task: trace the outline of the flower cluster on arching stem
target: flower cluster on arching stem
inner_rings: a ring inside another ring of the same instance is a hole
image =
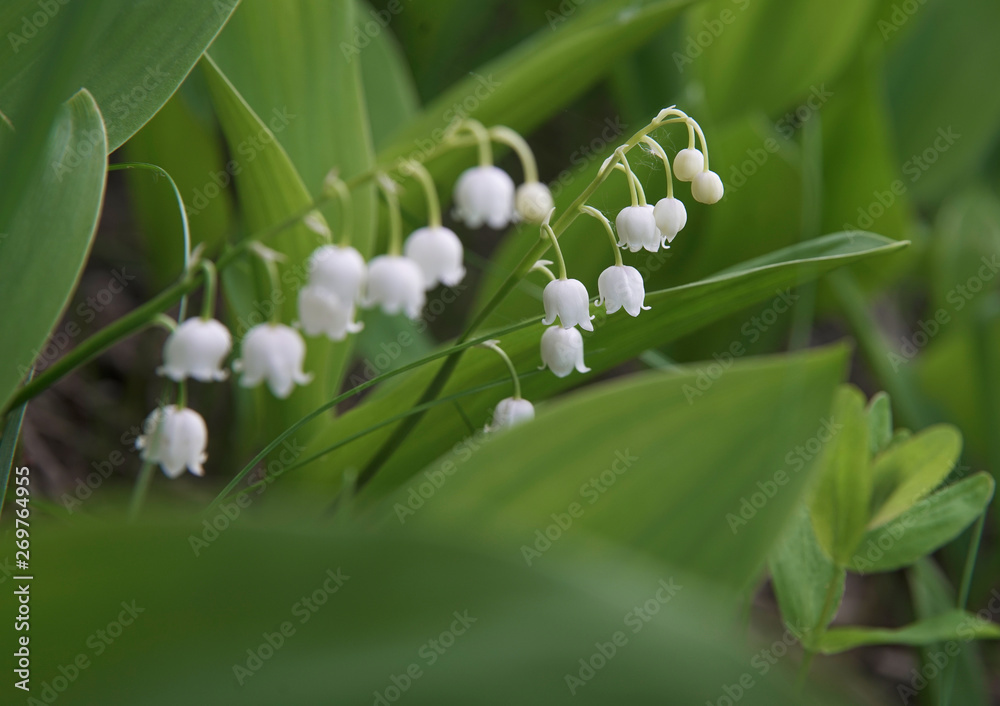
[[[691,117],[670,107],[607,159],[587,193],[592,195],[614,170],[625,173],[632,200],[616,214],[614,227],[603,213],[578,198],[557,220],[551,190],[539,180],[533,152],[521,136],[503,125],[489,128],[472,119],[459,120],[447,132],[440,149],[476,147],[479,163],[461,173],[454,185],[452,216],[465,227],[503,229],[515,223],[536,224],[555,252],[558,276],[549,269],[553,262],[541,260],[531,269],[545,273],[550,281],[543,290],[544,324],[540,345],[541,365],[559,377],[590,371],[584,361],[583,331],[594,332],[590,296],[583,282],[568,277],[558,237],[579,214],[591,216],[602,224],[614,251],[615,263],[599,274],[597,306],[604,306],[609,315],[622,309],[633,318],[646,309],[644,283],[637,269],[623,263],[621,250],[655,252],[668,247],[688,222],[684,203],[674,196],[673,181],[690,182],[693,199],[710,205],[723,198],[722,180],[708,168],[708,152],[703,131]],[[307,260],[306,279],[297,293],[297,320],[282,322],[280,308],[275,306],[271,320],[249,328],[240,342],[240,357],[230,363],[243,387],[265,386],[278,399],[290,398],[296,387],[309,384],[306,337],[340,342],[362,330],[358,309],[379,308],[386,314],[420,318],[430,289],[457,286],[465,277],[463,241],[455,231],[443,224],[437,186],[423,162],[403,159],[394,170],[367,175],[376,181],[390,217],[386,250],[368,260],[352,244],[353,215],[352,186],[332,170],[323,184],[322,200],[338,202],[337,240],[318,211],[309,212],[300,221],[323,240]],[[205,269],[206,286],[201,316],[165,322],[172,330],[163,347],[163,363],[156,371],[179,385],[176,404],[162,404],[149,415],[137,444],[146,463],[157,463],[173,479],[187,471],[202,476],[208,438],[205,420],[186,404],[186,381],[212,383],[228,379],[226,362],[233,350],[233,338],[226,326],[214,318],[215,270],[199,253],[196,263]],[[515,364],[494,339],[480,345],[498,353],[508,367],[515,393],[496,404],[488,431],[505,429],[534,419],[534,405],[523,398]],[[640,145],[663,161],[668,193],[654,204],[647,203],[643,187],[628,163],[627,152]],[[426,220],[404,238],[400,195],[407,180],[419,183],[426,203]],[[664,125],[685,124],[690,144],[671,160],[650,134]],[[280,289],[279,265],[285,257],[257,240],[245,248],[260,260],[274,290]],[[519,157],[525,179],[520,186],[493,162],[493,143],[509,146]]]

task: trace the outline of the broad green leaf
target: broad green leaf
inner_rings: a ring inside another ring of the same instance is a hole
[[[909,21],[915,25],[893,46],[886,71],[897,152],[902,162],[902,172],[910,179],[913,196],[925,200],[937,200],[954,184],[984,163],[995,140],[1000,112],[1000,93],[981,90],[982,82],[1000,69],[1000,45],[990,40],[991,29],[1000,24],[1000,4],[975,0],[955,0],[947,3],[927,3]]]
[[[888,394],[884,392],[878,392],[870,401],[867,408],[867,413],[869,428],[869,443],[870,455],[873,456],[885,450],[892,441],[894,432],[892,417],[891,400]],[[873,496],[878,494],[873,488]]]
[[[834,79],[855,52],[861,39],[867,34],[874,4],[871,0],[847,0],[837,3],[788,3],[781,0],[716,0],[701,5],[689,15],[685,43],[674,55],[678,67],[690,72],[704,83],[706,100],[717,120],[733,118],[744,111],[761,109],[770,114],[794,107],[793,101],[809,97],[811,90],[823,90],[823,82]]]
[[[58,703],[72,706],[108,703],[162,706],[193,702],[243,705],[404,703],[413,705],[527,703],[605,705],[627,699],[639,703],[701,703],[742,677],[752,656],[723,617],[729,605],[715,601],[701,585],[668,567],[646,565],[617,550],[587,560],[529,570],[500,555],[456,544],[453,537],[331,532],[329,528],[295,526],[287,509],[280,527],[260,527],[243,517],[195,553],[191,544],[207,531],[201,521],[164,520],[122,528],[118,523],[33,527],[33,568],[38,576],[70,576],[73,582],[37,581],[32,584],[32,604],[46,607],[31,614],[32,694],[44,699],[45,685],[60,686],[78,654],[87,662],[69,687],[57,693]],[[837,704],[811,688],[801,694],[782,664],[740,701],[750,706],[794,706],[804,699],[818,706]],[[643,623],[636,610],[650,600],[656,607],[655,618]],[[8,615],[14,595],[8,588],[0,600]],[[5,671],[12,668],[11,648],[0,659]]]
[[[853,386],[845,385],[838,392],[830,417],[839,428],[826,445],[820,464],[819,476],[811,501],[811,516],[818,540],[838,566],[846,566],[864,535],[869,516],[872,486],[869,458],[868,423],[865,413],[865,399],[863,393]]]
[[[837,654],[860,646],[889,644],[896,645],[912,645],[919,646],[947,640],[957,640],[968,641],[979,639],[1000,639],[1000,625],[980,619],[974,614],[964,611],[954,610],[896,629],[853,627],[834,628],[825,633],[820,640],[820,651],[824,654]]]
[[[769,559],[769,568],[773,586],[785,625],[794,633],[807,648],[815,648],[815,631],[824,629],[836,613],[842,599],[845,585],[846,570],[836,567],[818,543],[807,510],[803,507],[776,546]],[[832,601],[828,593],[831,584],[835,585]]]
[[[269,127],[247,104],[207,54],[202,64],[224,133],[232,151],[246,157],[235,180],[242,216],[249,231],[254,232],[280,223],[309,205],[312,199],[289,158]],[[224,271],[222,280],[232,311],[232,328],[238,341],[252,325],[266,322],[268,307],[279,306],[286,324],[296,320],[297,291],[305,282],[307,257],[324,239],[304,225],[298,225],[285,231],[265,244],[287,257],[280,265],[281,289],[273,290],[260,264],[249,257]],[[309,341],[304,369],[316,375],[309,385],[297,387],[287,400],[277,400],[263,386],[252,392],[256,403],[251,410],[257,416],[248,424],[258,432],[272,437],[319,405],[338,383],[327,364],[335,347],[323,337]],[[257,435],[250,433],[245,438],[249,442]],[[278,119],[271,115],[271,123],[277,125]]]
[[[954,468],[961,452],[962,444],[961,433],[954,427],[947,425],[939,425],[925,430],[901,443],[895,445],[876,457],[872,464],[873,491],[872,496],[872,516],[868,527],[878,527],[897,517],[935,489],[943,482]]]
[[[386,30],[375,35],[359,57],[364,94],[367,105],[373,143],[377,149],[388,142],[395,131],[412,118],[419,108],[419,102],[410,69],[394,37]],[[359,2],[356,14],[361,20],[372,15],[373,9],[365,2]],[[474,5],[477,14],[482,14],[481,4]],[[409,7],[407,11],[412,12],[416,7]]]
[[[831,83],[827,88],[827,94],[814,112],[807,103],[808,119],[821,121],[823,136],[823,203],[822,226],[824,230],[861,230],[874,231],[896,240],[908,238],[913,230],[909,191],[913,184],[910,175],[902,174],[892,143],[894,127],[890,121],[884,94],[882,41],[877,41],[864,48],[840,80]],[[885,283],[905,270],[915,254],[878,267],[859,266],[855,270],[864,282]]]
[[[327,173],[336,167],[344,179],[369,170],[374,158],[359,60],[345,56],[341,44],[351,42],[351,30],[363,19],[356,14],[353,0],[289,0],[278,4],[267,0],[245,0],[211,48],[211,56],[254,111],[270,122],[274,117],[281,127],[274,130],[277,139],[288,154],[310,193],[318,192]],[[375,196],[373,187],[369,185],[354,192],[357,247],[363,252],[371,252]]]
[[[23,176],[29,184],[11,221],[0,226],[4,236],[0,243],[0,299],[5,303],[7,314],[0,319],[0,358],[5,362],[0,368],[0,409],[4,409],[19,382],[25,377],[38,353],[55,329],[75,287],[89,252],[103,200],[106,162],[106,138],[99,108],[91,95],[83,89],[67,103],[58,115],[44,150],[37,154],[34,172]],[[60,332],[67,344],[75,334],[68,328]]]
[[[933,664],[937,669],[941,669],[942,655],[946,656],[946,670],[956,670],[952,687],[952,704],[964,706],[989,706],[986,675],[979,649],[975,642],[963,640],[931,643],[923,647],[924,665]],[[922,558],[907,573],[917,619],[924,620],[955,610],[955,597],[949,583],[942,570],[929,558]],[[928,685],[931,703],[938,703],[942,679],[930,679]]]
[[[949,486],[922,500],[894,520],[867,532],[850,562],[850,570],[860,573],[889,571],[908,566],[924,556],[928,555],[955,538],[985,511],[993,495],[995,483],[988,473],[982,472]]]
[[[810,473],[789,471],[780,479],[774,470],[784,468],[787,450],[808,441],[822,426],[843,370],[845,349],[838,348],[736,363],[698,397],[692,397],[692,390],[703,389],[699,371],[688,368],[677,374],[649,372],[582,390],[541,410],[534,421],[494,437],[473,439],[443,457],[385,501],[381,510],[387,523],[411,526],[441,525],[490,538],[530,567],[556,560],[562,553],[562,534],[593,532],[616,543],[648,552],[665,562],[737,590],[744,588],[755,576],[803,494]],[[746,500],[756,512],[746,512]]]
[[[229,17],[238,0],[174,0],[170,2],[155,0],[133,0],[127,3],[105,3],[99,6],[96,26],[70,24],[77,33],[86,33],[87,49],[74,57],[72,90],[84,86],[94,96],[106,124],[108,152],[113,151],[127,140],[163,106],[188,74]],[[11,52],[0,67],[0,109],[9,114],[18,114],[29,101],[33,84],[46,81],[44,56],[65,50],[57,28],[74,20],[65,10],[63,1],[8,0],[0,11],[0,30],[11,44]]]
[[[531,374],[540,364],[538,344],[543,328],[539,323],[503,337],[502,345],[522,374],[525,397],[537,402],[591,380],[595,376],[664,343],[701,328],[718,317],[741,309],[755,301],[780,298],[787,288],[863,258],[892,252],[903,246],[873,235],[852,239],[838,233],[768,255],[699,282],[648,294],[645,302],[652,307],[635,320],[621,312],[608,318],[595,308],[595,333],[585,338],[585,360],[593,373],[560,379],[547,372]],[[393,459],[389,461],[367,488],[375,496],[391,490],[469,435],[469,429],[454,407],[430,411]],[[415,403],[440,365],[435,364],[400,379],[399,383],[339,418],[334,431],[310,444],[306,456],[339,439],[355,434]],[[441,396],[457,393],[509,375],[497,355],[484,351],[468,351]],[[307,484],[313,491],[317,503],[327,504],[340,487],[340,474],[317,466],[286,475],[282,482]],[[362,466],[392,430],[390,426],[340,449],[330,457],[336,470]],[[501,390],[464,399],[460,405],[476,426],[487,423],[492,406],[509,392]],[[708,384],[746,350],[725,348],[714,359],[700,365]],[[365,378],[351,376],[346,385],[353,386]]]
[[[233,191],[225,186],[234,178],[227,170],[228,159],[218,133],[218,123],[200,118],[182,88],[163,107],[123,148],[126,161],[153,163],[165,169],[176,182],[184,199],[189,218],[192,246],[206,242],[211,257],[231,233],[234,217]],[[184,267],[180,217],[175,199],[168,183],[147,171],[130,170],[124,175],[134,204],[133,215],[141,230],[146,251],[148,267],[155,281],[163,288],[176,280]]]

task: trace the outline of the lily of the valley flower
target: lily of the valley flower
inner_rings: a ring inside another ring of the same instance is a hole
[[[332,292],[343,302],[357,302],[362,295],[367,273],[367,267],[363,257],[355,248],[348,246],[325,245],[318,248],[312,253],[309,263],[309,283],[319,285]]]
[[[585,373],[591,371],[584,363],[582,334],[575,328],[564,328],[557,326],[553,326],[545,330],[541,338],[540,351],[542,362],[541,370],[547,367],[558,377],[562,378],[568,376],[575,368],[578,372]]]
[[[470,228],[479,228],[485,225],[498,230],[507,226],[513,219],[515,214],[514,201],[515,188],[512,178],[501,169],[493,165],[482,165],[468,169],[462,173],[456,183],[454,191],[454,216]]]
[[[547,284],[543,292],[543,305],[545,310],[544,325],[552,325],[558,317],[562,327],[567,329],[577,325],[588,331],[593,331],[593,326],[591,322],[594,316],[590,315],[590,301],[585,285],[580,281],[573,279],[555,279]]]
[[[704,171],[705,165],[705,158],[703,153],[699,150],[693,147],[680,150],[675,157],[673,165],[673,172],[675,177],[679,180],[685,182],[690,182],[694,180],[696,176]]]
[[[644,283],[641,275],[634,267],[622,265],[613,265],[602,272],[598,279],[599,298],[597,302],[598,306],[604,304],[609,315],[616,312],[623,307],[628,314],[634,317],[638,316],[641,310],[647,310],[651,307],[644,306]]]
[[[176,478],[183,474],[186,469],[198,476],[204,475],[203,464],[207,458],[205,451],[207,444],[207,428],[203,418],[194,410],[187,408],[179,408],[175,405],[155,409],[144,422],[144,434],[136,439],[136,448],[140,449],[142,459],[151,463],[158,463],[169,478]]]
[[[534,419],[535,411],[532,403],[525,399],[510,397],[500,401],[495,408],[491,424],[487,426],[486,431],[491,433],[510,428]]]
[[[192,318],[184,321],[170,334],[164,346],[163,354],[164,364],[155,371],[179,383],[189,377],[202,382],[225,380],[229,373],[221,367],[224,360],[232,348],[232,338],[228,329],[218,321],[213,319]]]
[[[355,306],[353,302],[344,302],[334,292],[316,284],[310,284],[300,289],[298,299],[299,325],[306,334],[312,336],[325,335],[332,341],[342,341],[350,334],[359,333],[364,327],[364,323],[355,322]]]
[[[515,206],[518,217],[523,221],[530,224],[541,224],[554,206],[553,198],[548,186],[536,181],[523,183],[517,188],[515,196]]]
[[[654,208],[654,215],[657,227],[663,239],[663,245],[669,244],[684,227],[687,221],[686,208],[680,200],[672,197],[666,197],[659,200]]]
[[[253,387],[265,381],[273,394],[280,399],[288,398],[296,384],[304,385],[312,381],[312,375],[303,372],[302,368],[306,352],[305,342],[296,330],[283,324],[266,323],[251,328],[244,337],[242,343],[242,358],[234,362],[234,369],[242,373],[240,384],[245,387]]]
[[[724,185],[719,175],[710,170],[699,173],[692,182],[692,194],[693,198],[701,203],[709,205],[714,204],[721,200],[724,195]]]
[[[465,270],[463,263],[464,252],[462,242],[451,229],[441,226],[428,226],[414,231],[407,239],[404,245],[404,255],[416,263],[422,272],[424,289],[431,289],[440,283],[450,287],[456,285],[464,278]]]
[[[644,248],[651,252],[657,252],[661,246],[663,238],[657,226],[654,207],[650,205],[637,205],[623,208],[616,218],[616,225],[619,237],[619,245],[628,247],[631,252],[636,252]]]
[[[410,319],[418,319],[426,300],[424,287],[425,277],[419,265],[410,258],[398,255],[382,255],[372,259],[369,265],[368,288],[366,304],[370,306],[377,305],[387,314],[393,315],[403,311]]]

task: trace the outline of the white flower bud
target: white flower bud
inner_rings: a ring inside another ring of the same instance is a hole
[[[598,305],[605,304],[607,313],[613,314],[623,307],[630,316],[637,317],[641,310],[647,310],[651,307],[644,306],[644,283],[641,275],[634,267],[613,265],[604,270],[599,277],[598,283],[599,293]]]
[[[719,175],[712,171],[705,171],[696,176],[692,184],[692,195],[698,202],[709,205],[714,204],[722,199],[724,195],[724,185]]]
[[[687,223],[687,213],[683,202],[673,197],[666,197],[658,201],[654,208],[654,214],[657,226],[664,240],[664,246],[672,241]]]
[[[455,186],[454,193],[455,208],[453,213],[454,217],[470,228],[480,228],[485,224],[494,229],[503,229],[514,219],[514,182],[506,172],[494,165],[471,167],[461,174]]]
[[[679,180],[685,182],[692,182],[698,174],[704,172],[704,154],[696,148],[687,148],[679,151],[675,157],[673,165],[673,174]]]
[[[410,319],[419,319],[425,302],[424,275],[419,265],[411,258],[395,255],[382,255],[372,259],[369,265],[366,305],[370,306],[379,305],[386,314],[393,315],[403,311]]]
[[[522,221],[531,224],[542,224],[554,205],[553,197],[547,185],[538,182],[526,182],[517,188],[515,200],[517,214]]]
[[[630,252],[636,252],[644,248],[651,252],[657,252],[661,245],[662,237],[657,227],[653,206],[647,204],[646,206],[630,206],[621,210],[616,218],[616,223],[619,239],[619,246],[627,246]]]
[[[492,421],[486,428],[486,432],[495,432],[525,423],[534,419],[535,413],[532,403],[526,400],[518,398],[507,398],[500,401],[495,408]]]
[[[545,317],[542,322],[546,325],[553,324],[558,316],[562,327],[569,328],[578,325],[585,330],[593,331],[591,320],[595,317],[590,314],[590,301],[586,288],[580,281],[573,279],[557,279],[548,283],[543,291],[543,303],[545,311]]]
[[[558,377],[562,378],[567,376],[575,369],[582,374],[591,371],[584,363],[583,352],[583,337],[577,329],[553,326],[545,330],[541,338],[540,351],[543,364],[540,369],[547,367]]]
[[[463,243],[453,231],[445,227],[425,227],[414,231],[407,239],[404,245],[404,254],[418,265],[423,274],[423,287],[428,290],[433,288],[439,283],[449,286],[457,285],[464,277],[465,271],[463,264]]]
[[[311,284],[300,289],[298,297],[299,325],[306,334],[312,336],[324,334],[332,341],[342,341],[350,334],[359,333],[365,326],[355,321],[355,307],[352,301],[342,302],[335,293],[315,284]]]
[[[357,302],[360,298],[365,283],[367,268],[363,257],[354,247],[344,246],[325,245],[316,249],[312,254],[309,261],[309,283],[319,285],[332,292],[342,301]]]
[[[265,323],[251,328],[242,340],[242,358],[234,362],[234,369],[242,373],[240,384],[245,387],[253,387],[265,381],[273,394],[280,399],[285,399],[290,395],[295,385],[304,385],[311,381],[313,375],[304,373],[302,369],[306,352],[305,342],[296,330],[283,324]]]
[[[144,461],[159,464],[166,476],[176,478],[183,474],[185,469],[198,476],[204,475],[203,464],[207,458],[205,451],[207,444],[207,428],[202,416],[190,408],[179,408],[175,405],[169,405],[161,409],[157,407],[144,421],[144,434],[138,437],[135,444],[137,449],[141,449],[141,456]]]
[[[228,329],[217,320],[211,319],[192,318],[184,321],[170,334],[165,343],[163,351],[164,364],[156,370],[158,375],[164,375],[177,382],[181,381],[189,377],[202,382],[225,380],[229,373],[221,367],[224,359],[232,349],[232,338]]]

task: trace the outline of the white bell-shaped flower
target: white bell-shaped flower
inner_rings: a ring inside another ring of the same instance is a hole
[[[673,167],[673,174],[679,180],[685,182],[692,182],[698,174],[704,171],[705,163],[704,154],[696,148],[686,148],[678,152],[674,160]]]
[[[413,232],[407,239],[404,245],[404,255],[414,261],[423,273],[423,287],[428,290],[433,288],[439,283],[448,286],[457,285],[464,277],[466,271],[463,265],[464,252],[462,242],[452,230],[442,226],[421,228]]]
[[[719,175],[712,171],[704,171],[695,177],[692,183],[692,195],[698,202],[710,205],[718,202],[724,197],[724,185]]]
[[[631,252],[636,252],[644,248],[651,252],[658,252],[662,242],[662,237],[656,224],[653,205],[631,206],[622,209],[616,218],[616,223],[619,239],[619,246],[627,246]]]
[[[288,398],[296,384],[304,385],[312,381],[312,375],[302,372],[306,351],[305,343],[301,335],[295,329],[282,324],[266,323],[251,328],[244,337],[242,343],[242,358],[234,362],[234,369],[242,373],[240,384],[245,387],[253,387],[265,381],[273,394],[280,399]]]
[[[515,211],[514,202],[515,186],[510,176],[500,168],[492,165],[471,167],[461,174],[455,185],[454,194],[455,207],[453,216],[470,228],[479,228],[485,224],[494,229],[503,229],[514,219]]]
[[[179,408],[175,404],[155,409],[144,421],[144,434],[138,437],[135,444],[137,449],[141,450],[142,459],[151,463],[158,463],[169,478],[176,478],[183,474],[186,469],[198,476],[204,476],[203,464],[207,458],[205,451],[207,444],[207,427],[201,415],[189,408]]]
[[[642,277],[638,270],[631,266],[619,265],[613,265],[602,272],[598,279],[599,298],[597,302],[598,306],[604,304],[609,315],[616,312],[623,307],[628,314],[634,317],[638,316],[641,310],[647,310],[651,307],[644,306],[645,291]]]
[[[585,285],[580,281],[573,279],[557,279],[548,283],[543,291],[543,303],[545,314],[543,321],[545,325],[552,325],[558,317],[563,328],[569,328],[578,325],[585,330],[593,331],[591,320],[595,317],[590,314],[590,301]]]
[[[532,403],[524,399],[511,397],[501,400],[495,408],[491,424],[486,427],[486,432],[495,432],[516,426],[534,419],[535,411]]]
[[[354,247],[346,246],[324,245],[313,251],[309,261],[309,283],[321,286],[334,293],[342,301],[358,302],[362,294],[367,274],[367,267],[363,257]]]
[[[387,314],[393,315],[403,311],[410,319],[418,319],[425,303],[424,274],[418,264],[410,258],[396,255],[384,255],[373,258],[369,264],[368,285],[366,305],[371,306],[378,305]]]
[[[333,292],[314,283],[301,288],[298,297],[299,325],[308,336],[326,335],[332,341],[342,341],[350,334],[357,333],[364,329],[364,324],[355,321],[355,304],[350,301],[343,301]]]
[[[583,339],[581,333],[575,328],[564,328],[557,326],[553,326],[545,330],[541,338],[540,349],[542,364],[541,369],[547,367],[558,377],[562,378],[567,376],[575,369],[581,373],[589,372],[590,368],[585,366],[583,354]]]
[[[553,208],[554,204],[553,198],[548,186],[539,182],[526,182],[517,188],[515,198],[515,206],[518,217],[523,221],[530,224],[541,224]]]
[[[680,200],[672,197],[666,197],[659,200],[654,208],[654,215],[657,227],[663,239],[663,245],[669,244],[684,227],[687,221],[687,215],[685,206]]]
[[[229,373],[221,367],[224,360],[232,348],[232,337],[228,329],[217,320],[211,319],[191,318],[180,323],[167,339],[163,351],[163,365],[156,370],[158,375],[164,375],[177,382],[182,381],[189,377],[202,382],[225,380]]]

